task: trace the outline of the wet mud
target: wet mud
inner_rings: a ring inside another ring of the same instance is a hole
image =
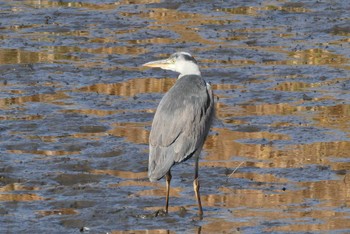
[[[350,233],[350,51],[349,4],[347,0],[325,1],[161,1],[157,0],[87,1],[12,1],[0,0],[0,233],[155,233]],[[142,68],[141,64],[167,56],[176,51],[190,51],[199,62],[203,77],[212,84],[216,97],[216,118],[203,150],[200,162],[201,195],[204,212],[204,220],[196,220],[197,208],[192,186],[194,168],[191,160],[174,168],[169,212],[168,216],[158,212],[165,203],[165,182],[150,183],[147,178],[148,136],[153,115],[160,99],[176,80],[176,73]]]

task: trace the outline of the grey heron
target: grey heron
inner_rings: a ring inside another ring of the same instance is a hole
[[[214,114],[214,102],[212,90],[209,84],[204,81],[196,61],[192,55],[186,52],[178,52],[173,54],[167,59],[149,62],[142,65],[146,67],[156,67],[177,72],[180,74],[174,86],[164,95],[157,108],[153,121],[149,139],[149,155],[148,176],[151,182],[159,180],[165,176],[166,178],[166,198],[165,213],[168,213],[170,184],[172,176],[171,171],[171,167],[193,157],[195,158],[195,172],[193,184],[196,198],[198,205],[198,213],[201,218],[203,214],[199,191],[200,185],[198,179],[198,162],[200,153],[209,131]]]

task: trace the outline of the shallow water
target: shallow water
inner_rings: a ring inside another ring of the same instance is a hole
[[[350,50],[349,5],[347,0],[327,1],[222,1],[218,2],[206,1],[114,1],[0,1],[0,215],[0,233],[76,233],[80,232],[97,233],[282,233],[287,232],[306,233],[350,233]],[[148,136],[154,112],[162,96],[177,81],[175,73],[155,69],[149,70],[139,66],[143,63],[168,56],[175,51],[190,51],[200,63],[203,77],[212,84],[216,97],[216,119],[205,145],[200,162],[200,177],[204,218],[200,221],[196,220],[197,208],[192,188],[193,164],[190,160],[174,168],[169,215],[155,217],[154,212],[163,207],[165,200],[165,182],[152,183],[147,180]]]

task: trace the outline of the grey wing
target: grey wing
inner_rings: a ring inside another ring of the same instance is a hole
[[[149,170],[148,174],[151,181],[157,180],[163,177],[169,170],[173,164],[185,160],[193,155],[196,151],[201,149],[209,130],[213,114],[213,100],[211,91],[204,88],[199,92],[195,93],[178,95],[176,89],[166,94],[159,105],[154,118],[150,135],[150,143]]]

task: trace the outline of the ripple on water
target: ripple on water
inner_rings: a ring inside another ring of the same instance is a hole
[[[349,60],[348,55],[349,34],[347,4],[346,0],[309,2],[259,1],[260,2],[237,1],[235,7],[228,1],[215,2],[205,1],[174,3],[156,0],[88,1],[27,1],[5,1],[1,2],[3,18],[0,27],[0,148],[3,154],[0,158],[0,221],[7,224],[0,227],[0,232],[16,232],[26,230],[37,233],[66,233],[90,230],[91,233],[208,233],[219,232],[234,233],[295,232],[349,232],[349,151]],[[189,51],[195,56],[206,80],[211,82],[216,98],[216,120],[205,144],[200,163],[200,175],[204,220],[196,221],[197,206],[192,187],[193,171],[193,159],[174,167],[169,214],[155,216],[156,211],[163,208],[165,201],[164,179],[153,184],[147,180],[148,137],[153,115],[160,99],[176,82],[176,74],[157,70],[148,70],[139,66],[153,59],[163,59],[175,51]]]

